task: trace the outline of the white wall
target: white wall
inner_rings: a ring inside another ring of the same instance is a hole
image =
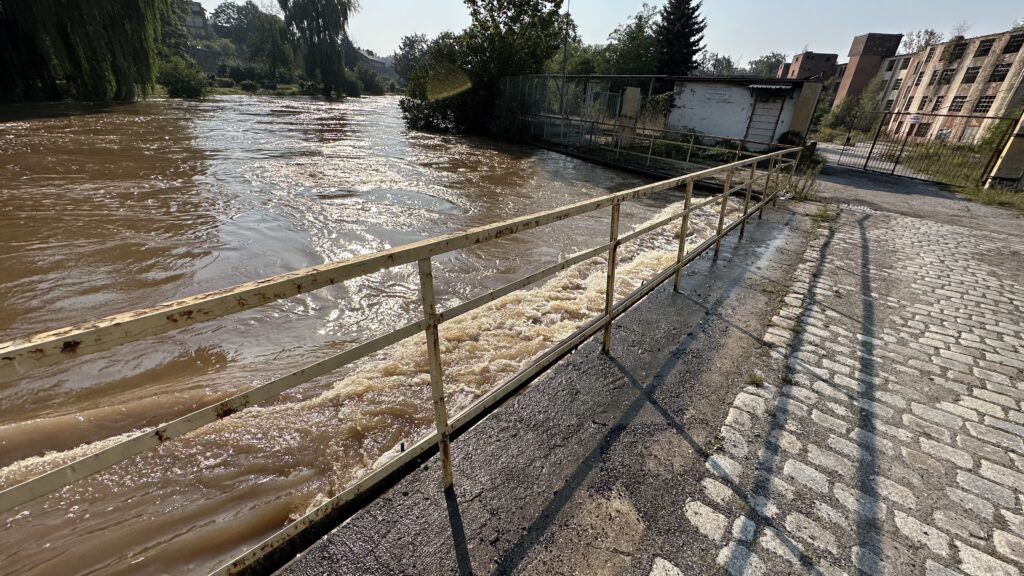
[[[678,81],[675,85],[673,105],[666,120],[666,129],[681,131],[695,130],[704,134],[742,140],[746,134],[755,99],[749,87],[745,84],[727,83]],[[800,95],[800,88],[796,87],[787,94],[775,134],[775,138],[788,130]]]
[[[753,102],[749,88],[743,85],[680,81],[675,84],[673,105],[666,121],[666,129],[684,131],[692,129],[705,134],[740,139],[745,135],[747,124],[752,110]]]

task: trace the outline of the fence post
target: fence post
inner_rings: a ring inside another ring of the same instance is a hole
[[[649,130],[650,138],[650,142],[646,165],[650,166],[651,157],[653,152],[653,147],[655,140],[655,136],[653,131]]]
[[[714,259],[717,260],[719,253],[720,246],[728,202],[731,185],[735,170],[731,169],[727,174],[725,183],[722,202],[716,233],[716,237]]]
[[[762,220],[765,204],[766,206],[765,200],[770,193],[771,183],[776,164],[775,157],[772,157],[769,161],[769,169],[764,186],[758,218]]]
[[[886,120],[891,113],[887,112],[883,114],[882,120],[879,124],[876,130],[872,144],[865,159],[863,168],[865,171],[868,170],[868,166],[878,141],[879,136],[883,126],[886,124]]]
[[[426,327],[425,328],[435,422],[438,435],[438,447],[442,462],[443,487],[447,489],[452,487],[453,483],[452,465],[449,439],[451,430],[446,409],[440,356],[435,297],[430,256],[418,261],[421,295]]]
[[[602,350],[604,354],[609,354],[611,342],[612,318],[611,314],[614,304],[614,296],[616,261],[618,242],[618,234],[620,210],[620,201],[615,201],[612,205],[611,215],[610,232],[609,238],[612,243],[608,255],[605,307],[605,323],[603,338]]]
[[[691,131],[691,136],[687,151],[685,163],[689,164],[695,140],[695,133]]]
[[[750,175],[745,187],[745,194],[743,210],[743,215],[740,227],[739,237],[742,238],[744,234],[746,222],[749,210],[749,206],[752,192],[752,185],[755,178],[755,170],[757,162],[756,160],[751,163]]]
[[[687,181],[684,205],[684,209],[685,213],[682,219],[681,224],[679,244],[677,259],[677,269],[675,273],[674,286],[674,291],[679,294],[680,290],[681,274],[682,270],[681,263],[685,255],[686,249],[686,238],[688,233],[689,213],[694,185],[693,178]]]

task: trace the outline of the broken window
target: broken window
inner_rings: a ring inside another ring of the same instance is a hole
[[[940,71],[938,69],[934,70],[933,70],[928,83],[929,86],[934,85],[936,82]]]
[[[892,99],[887,99],[884,106],[884,111],[887,112],[891,111],[895,101]]]
[[[973,108],[973,112],[978,113],[986,113],[990,111],[995,100],[995,96],[985,96],[980,98]]]
[[[981,57],[986,56],[990,53],[995,40],[996,39],[984,39],[986,40],[981,40],[975,53],[973,57]]]
[[[964,55],[968,46],[967,42],[961,42],[954,45],[951,52],[949,57],[949,61],[955,61],[961,59]]]
[[[909,66],[910,62],[910,58],[906,58],[901,61],[900,71],[901,70],[906,70]]]
[[[973,66],[967,68],[962,80],[962,84],[969,84],[974,83],[978,76],[980,70],[980,66]]]
[[[1000,82],[1004,81],[1007,77],[1011,67],[1011,63],[1002,63],[1004,64],[999,64],[994,67],[989,79],[990,82]]]
[[[919,112],[925,110],[928,104],[929,100],[929,96],[925,95],[921,99],[919,104],[918,105],[917,109]]]
[[[956,96],[952,98],[948,111],[951,112],[961,112],[965,105],[967,97],[965,96]]]
[[[942,70],[939,76],[938,80],[938,84],[941,85],[950,84],[952,81],[956,71],[954,68],[948,68]]]
[[[917,125],[914,136],[919,137],[926,137],[932,126],[932,123],[921,123]]]
[[[1020,51],[1022,46],[1024,46],[1024,33],[1019,33],[1011,36],[1003,50],[1003,54],[1016,53]]]
[[[891,90],[895,91],[899,89],[902,83],[902,78],[897,78],[893,84]]]
[[[923,78],[924,74],[923,72],[919,72],[916,77],[914,84],[914,86],[918,86],[921,85]]]
[[[935,113],[939,112],[944,99],[944,96],[937,96],[935,101],[933,105],[932,112]]]
[[[895,66],[895,60],[891,60],[887,63],[885,71],[889,72],[893,71]]]
[[[906,100],[905,101],[903,110],[905,111],[909,111],[912,105],[914,99],[913,96],[908,96]]]

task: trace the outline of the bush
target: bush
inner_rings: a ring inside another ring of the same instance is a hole
[[[239,83],[239,87],[244,91],[252,93],[255,93],[259,88],[258,84],[254,81],[250,80],[244,80]]]
[[[382,80],[378,74],[365,65],[359,65],[356,70],[356,75],[365,92],[372,95],[381,95],[385,93],[385,88]]]
[[[169,96],[173,98],[200,98],[205,94],[207,86],[207,79],[193,62],[184,58],[175,56],[162,61],[158,66],[157,81],[166,88]]]
[[[352,71],[345,69],[339,83],[342,92],[347,96],[354,97],[358,97],[362,96],[364,87],[362,82]]]
[[[797,131],[791,130],[783,133],[778,137],[777,142],[780,144],[787,146],[803,146],[805,142],[803,135]]]
[[[214,79],[214,86],[218,88],[233,88],[236,86],[236,82],[230,78],[219,77]]]

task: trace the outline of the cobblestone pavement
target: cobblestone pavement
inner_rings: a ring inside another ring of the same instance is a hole
[[[749,385],[736,396],[710,458],[701,491],[682,505],[686,518],[720,549],[714,561],[729,574],[905,574],[990,576],[1024,574],[1024,237],[998,234],[849,205],[832,211],[809,243],[789,291],[763,339],[771,346],[772,369],[750,378]],[[658,557],[650,574],[683,574],[677,566]]]

